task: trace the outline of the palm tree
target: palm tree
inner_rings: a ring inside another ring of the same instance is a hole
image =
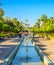
[[[47,18],[48,17],[44,14],[43,14],[40,19],[42,22],[46,22]]]

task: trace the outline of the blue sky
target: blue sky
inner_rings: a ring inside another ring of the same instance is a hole
[[[54,0],[0,0],[3,4],[2,3],[2,7],[5,12],[4,17],[9,16],[12,18],[16,17],[17,18],[21,21],[25,22],[26,19],[28,19],[28,24],[29,22],[30,26],[33,26],[35,22],[36,22],[38,18],[40,18],[42,14],[46,14],[48,17],[53,16],[54,18]]]

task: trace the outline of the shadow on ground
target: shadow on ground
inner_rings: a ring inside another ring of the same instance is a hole
[[[10,53],[16,46],[17,45],[0,45],[0,60],[4,60]]]

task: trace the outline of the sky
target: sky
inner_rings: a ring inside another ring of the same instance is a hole
[[[2,1],[2,6],[1,6],[4,11],[5,12],[4,17],[8,16],[12,18],[19,18],[17,19],[23,22],[25,22],[26,18],[27,19],[30,26],[33,26],[37,20],[38,19],[42,16],[41,15],[45,14],[49,17],[53,16],[54,18],[54,0],[0,0],[1,3]]]

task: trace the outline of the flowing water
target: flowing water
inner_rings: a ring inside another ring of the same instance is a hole
[[[32,44],[31,40],[27,37],[26,36],[20,47],[12,63],[12,65],[42,65],[42,62],[37,52]]]

